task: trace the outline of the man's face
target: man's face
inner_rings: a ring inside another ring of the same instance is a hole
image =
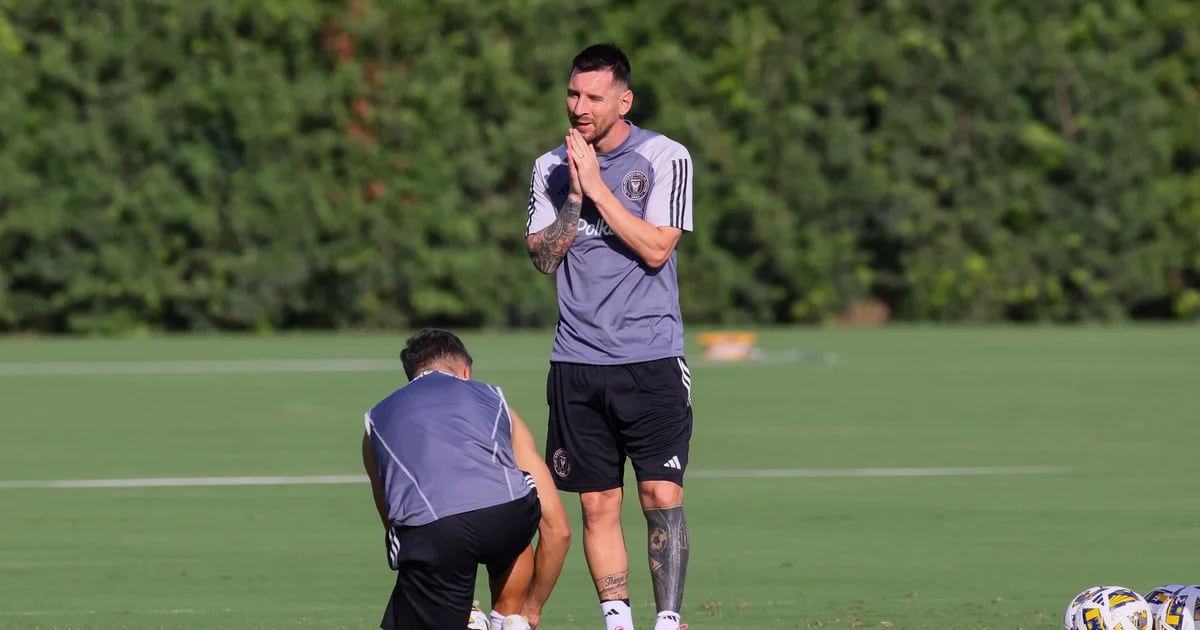
[[[608,70],[580,71],[572,73],[568,84],[566,104],[569,122],[583,137],[590,144],[595,145],[601,142],[617,122],[628,112],[632,99],[632,94],[623,83],[614,81],[612,72]]]

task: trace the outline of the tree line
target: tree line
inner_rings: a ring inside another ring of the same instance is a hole
[[[67,0],[0,0],[0,331],[91,332],[175,330],[547,325],[555,320],[553,281],[531,268],[523,247],[529,172],[535,157],[560,143],[565,130],[564,90],[571,57],[589,42],[616,41],[633,61],[634,121],[687,144],[695,162],[695,231],[680,244],[681,305],[689,323],[822,323],[873,300],[904,321],[1075,321],[1200,318],[1200,5],[1189,0],[1070,0],[620,1],[221,0],[142,0],[114,3]]]

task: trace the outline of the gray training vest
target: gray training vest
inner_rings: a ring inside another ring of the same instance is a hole
[[[578,234],[556,272],[559,318],[550,360],[554,361],[602,365],[628,364],[684,356],[685,344],[676,269],[676,252],[660,268],[651,269],[617,237],[590,199],[584,199],[578,223]],[[597,154],[602,181],[630,214],[656,226],[692,231],[692,161],[686,147],[666,136],[623,122],[631,127],[628,138],[611,152]],[[531,178],[526,235],[536,233],[552,223],[569,195],[570,179],[565,146],[560,146],[536,159]]]
[[[391,525],[420,526],[444,517],[507,503],[528,494],[532,488],[524,473],[517,468],[511,442],[511,423],[502,390],[484,383],[466,380],[441,372],[431,371],[421,375],[374,406],[364,417],[384,488]]]

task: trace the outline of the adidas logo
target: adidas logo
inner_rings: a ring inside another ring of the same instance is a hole
[[[675,469],[682,469],[681,464],[677,456],[671,456],[673,457],[663,464],[663,468],[664,467]]]
[[[608,616],[612,616],[619,615],[620,613],[616,608],[612,608],[607,612],[605,614],[606,618]]]

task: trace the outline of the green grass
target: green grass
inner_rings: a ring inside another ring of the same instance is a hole
[[[696,427],[691,470],[1063,465],[1068,473],[1001,476],[757,479],[692,477],[686,489],[692,548],[684,614],[695,629],[832,628],[1057,629],[1067,600],[1090,583],[1123,584],[1142,591],[1165,582],[1200,583],[1200,510],[1192,485],[1200,472],[1200,331],[1194,327],[1037,329],[984,329],[948,327],[845,331],[807,329],[762,331],[763,347],[777,357],[787,350],[838,357],[832,366],[822,360],[739,365],[708,365],[692,350]],[[0,628],[46,629],[253,628],[372,628],[392,586],[366,485],[314,486],[86,489],[0,489]],[[0,481],[153,477],[357,474],[361,413],[404,380],[398,371],[357,373],[16,375],[0,372]],[[190,337],[131,340],[0,339],[0,369],[15,363],[300,358],[389,359],[399,351],[401,336],[333,335],[326,336]],[[467,334],[480,379],[496,383],[541,435],[550,333]],[[541,627],[600,628],[601,624],[578,538]],[[626,519],[635,615],[640,628],[652,628],[652,601],[645,563],[644,522],[630,503]],[[568,506],[577,525],[578,504],[568,495]]]

